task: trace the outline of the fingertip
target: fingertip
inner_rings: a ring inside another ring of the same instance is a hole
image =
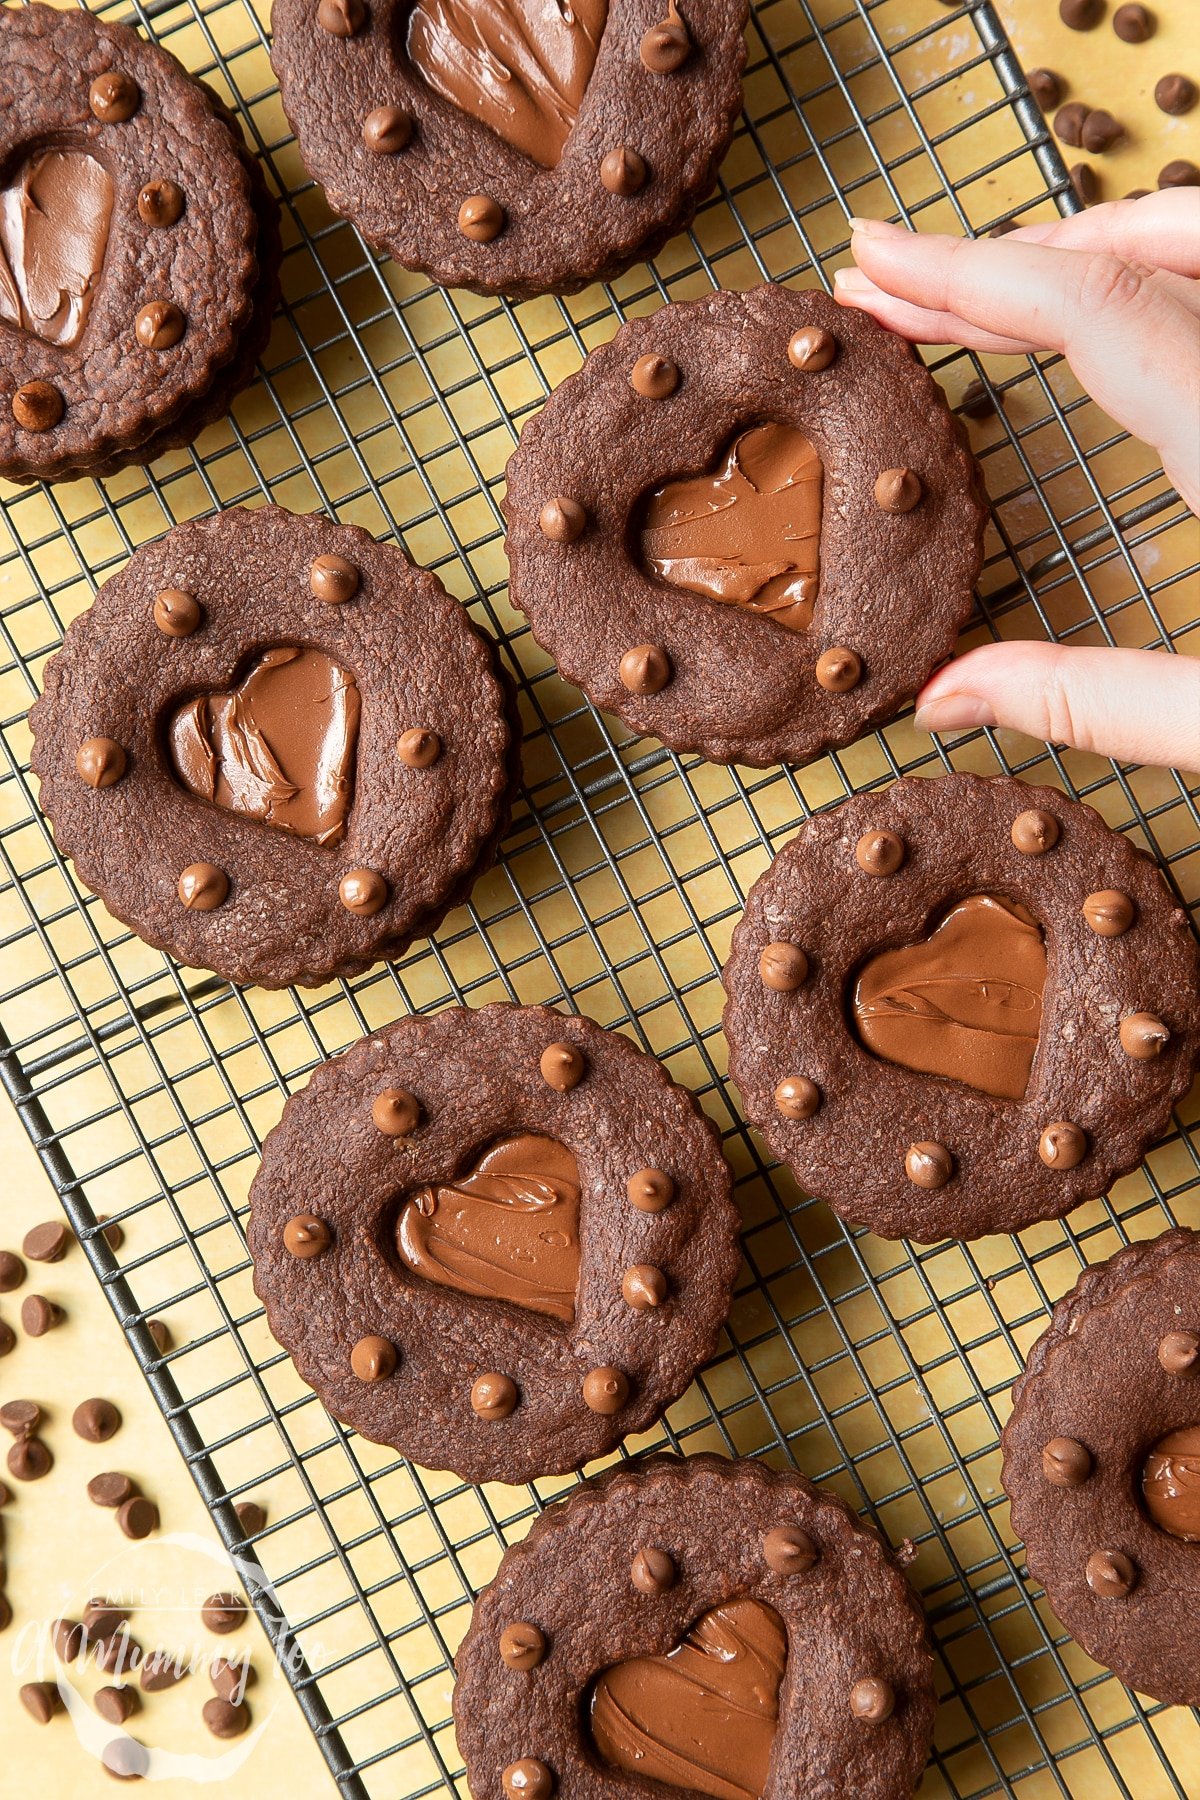
[[[915,729],[929,733],[971,729],[994,726],[997,722],[993,708],[981,697],[970,694],[952,692],[936,697],[921,699],[914,716]]]

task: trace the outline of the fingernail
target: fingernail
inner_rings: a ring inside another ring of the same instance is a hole
[[[869,277],[856,268],[845,268],[834,272],[834,289],[843,293],[861,293],[869,290],[874,286]]]
[[[970,694],[952,693],[931,700],[918,707],[914,716],[915,729],[927,732],[958,730],[994,726],[996,722],[994,711],[986,700]]]
[[[851,217],[848,222],[852,234],[861,234],[867,236],[881,236],[895,233],[900,227],[885,220],[870,218]]]

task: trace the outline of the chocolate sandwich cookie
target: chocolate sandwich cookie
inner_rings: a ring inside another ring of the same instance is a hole
[[[303,161],[336,209],[403,266],[424,271],[440,284],[519,297],[577,290],[593,280],[611,278],[689,224],[700,201],[711,191],[740,109],[747,0],[416,0],[274,0],[272,60]]]
[[[716,761],[757,766],[804,761],[892,717],[950,651],[973,602],[985,516],[974,463],[934,382],[901,339],[817,292],[765,286],[749,293],[719,293],[635,319],[560,386],[525,428],[507,471],[506,513],[512,597],[566,677],[635,731]]]
[[[1087,1653],[1136,1690],[1169,1704],[1200,1705],[1200,1620],[1194,1600],[1200,1565],[1200,1233],[1179,1229],[1120,1251],[1105,1264],[1085,1271],[1072,1294],[1060,1301],[1013,1391],[1013,1411],[1002,1435],[1003,1483],[1010,1498],[1013,1527],[1025,1544],[1030,1574],[1044,1585],[1049,1604]]]
[[[0,476],[21,482],[109,472],[184,444],[227,410],[234,394],[252,378],[278,292],[278,211],[226,108],[169,55],[118,23],[36,4],[0,10],[0,369]]]
[[[971,1239],[1061,1216],[1129,1171],[1169,1122],[1172,1103],[1189,1089],[1200,1043],[1200,964],[1188,922],[1155,864],[1086,806],[1008,778],[954,774],[935,779],[902,779],[881,792],[863,793],[812,819],[752,888],[724,973],[730,1065],[749,1117],[802,1184],[849,1221],[890,1237]]]
[[[650,1424],[683,1390],[714,1349],[739,1264],[738,1218],[716,1130],[660,1065],[617,1034],[542,1007],[490,1006],[401,1021],[318,1068],[268,1137],[251,1194],[249,1243],[271,1330],[331,1412],[372,1440],[470,1481],[517,1481],[573,1469]]]
[[[456,1659],[455,1727],[473,1795],[601,1800],[670,1788],[719,1800],[779,1800],[792,1795],[853,1796],[855,1800],[908,1800],[927,1761],[936,1706],[931,1648],[919,1602],[886,1546],[844,1503],[798,1474],[773,1472],[759,1463],[700,1455],[687,1460],[663,1457],[609,1470],[542,1514],[523,1541],[507,1550],[492,1584],[482,1593]]]
[[[154,946],[239,982],[315,984],[394,955],[430,932],[490,863],[507,822],[519,757],[508,692],[488,644],[434,577],[360,530],[267,506],[189,522],[139,550],[68,631],[63,648],[47,665],[43,696],[31,711],[32,763],[60,847],[112,912]]]

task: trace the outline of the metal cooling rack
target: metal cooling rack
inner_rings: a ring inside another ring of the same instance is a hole
[[[7,539],[0,541],[0,1071],[225,1541],[264,1582],[251,1595],[293,1670],[296,1694],[346,1797],[452,1794],[462,1773],[448,1718],[452,1652],[502,1549],[568,1481],[478,1491],[409,1465],[333,1423],[268,1336],[251,1290],[242,1224],[261,1137],[318,1059],[405,1011],[502,998],[551,1001],[625,1030],[696,1090],[723,1131],[745,1217],[745,1268],[720,1354],[659,1429],[632,1445],[761,1455],[829,1483],[857,1504],[908,1557],[938,1641],[942,1705],[925,1795],[1197,1796],[1200,1718],[1144,1704],[1081,1655],[1025,1577],[998,1482],[997,1432],[1020,1359],[1082,1264],[1177,1221],[1200,1225],[1195,1103],[1140,1170],[1103,1201],[1021,1237],[919,1250],[849,1233],[765,1159],[725,1081],[718,969],[749,883],[806,815],[858,788],[953,767],[1027,772],[1088,800],[1154,855],[1185,905],[1199,886],[1197,790],[1182,779],[981,732],[932,746],[904,720],[805,770],[722,771],[629,739],[563,684],[507,605],[496,489],[523,418],[625,316],[717,286],[745,287],[767,277],[822,284],[847,256],[847,215],[863,211],[980,233],[1009,217],[1074,209],[1065,172],[990,5],[919,0],[758,0],[749,30],[746,108],[716,196],[655,264],[574,299],[513,305],[440,292],[371,255],[306,178],[277,102],[257,0],[96,8],[138,23],[231,101],[285,203],[285,301],[256,387],[191,451],[107,482],[0,494]],[[25,714],[65,624],[138,544],[188,515],[268,498],[362,523],[431,566],[501,641],[525,715],[527,783],[500,863],[436,936],[397,964],[305,996],[236,990],[148,951],[73,882],[33,801]],[[1060,359],[1005,362],[997,419],[971,427],[995,507],[974,632],[1176,647],[1197,629],[1194,525],[1154,465],[1074,389]],[[957,351],[931,360],[953,403],[983,366]],[[247,1544],[232,1502],[266,1495],[270,1523]],[[145,1323],[166,1319],[177,1347],[160,1356]],[[123,1222],[120,1253],[97,1232],[98,1212]]]

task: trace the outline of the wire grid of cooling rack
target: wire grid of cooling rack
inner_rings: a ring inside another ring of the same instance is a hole
[[[363,1442],[330,1419],[267,1335],[250,1284],[242,1224],[261,1137],[318,1059],[406,1011],[505,998],[577,1007],[655,1051],[721,1124],[745,1218],[745,1266],[720,1354],[657,1430],[627,1447],[712,1448],[794,1464],[858,1504],[907,1558],[937,1638],[942,1705],[925,1795],[1197,1795],[1198,1717],[1142,1703],[1081,1655],[1027,1581],[998,1482],[997,1433],[1021,1358],[1083,1263],[1177,1221],[1200,1225],[1194,1103],[1140,1171],[1070,1221],[1007,1239],[920,1249],[847,1232],[762,1155],[725,1080],[718,970],[748,884],[806,815],[857,788],[952,767],[1027,772],[1088,800],[1156,857],[1185,905],[1200,886],[1198,793],[1181,779],[976,731],[948,746],[915,736],[907,719],[805,770],[722,771],[629,738],[564,686],[507,604],[497,489],[523,417],[625,316],[720,285],[823,281],[847,258],[847,216],[868,211],[961,231],[1076,204],[991,6],[919,0],[758,0],[750,23],[747,105],[716,196],[655,264],[571,300],[510,304],[439,292],[369,253],[307,180],[277,102],[257,0],[96,9],[140,25],[229,98],[285,203],[285,303],[256,385],[194,451],[105,483],[0,493],[0,737],[0,1069],[225,1541],[237,1553],[342,1793],[358,1797],[462,1792],[449,1712],[452,1652],[501,1551],[570,1480],[477,1491]],[[73,882],[36,807],[28,776],[26,711],[65,623],[138,544],[188,515],[266,498],[360,522],[433,567],[495,636],[521,689],[527,780],[500,863],[436,935],[397,964],[301,997],[236,990],[148,951]],[[971,427],[995,508],[974,633],[1182,647],[1194,629],[1197,544],[1191,520],[1153,463],[1077,392],[1057,358],[1005,364],[998,417]],[[955,351],[930,358],[953,403],[983,366]],[[265,1530],[244,1541],[232,1503],[252,1493],[271,1502]],[[160,1356],[145,1322],[168,1322],[176,1346]],[[119,1253],[97,1232],[97,1213],[122,1221]]]

